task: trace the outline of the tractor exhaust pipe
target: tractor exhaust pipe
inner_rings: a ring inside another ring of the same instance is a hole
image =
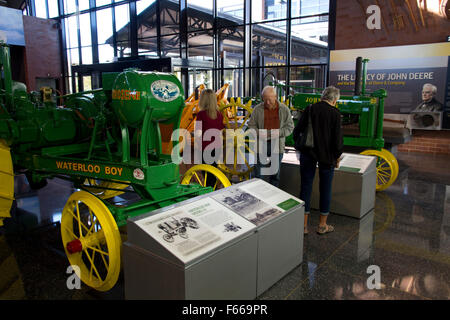
[[[355,83],[354,94],[355,96],[359,96],[361,95],[362,85],[362,57],[358,57],[356,60],[355,75]]]

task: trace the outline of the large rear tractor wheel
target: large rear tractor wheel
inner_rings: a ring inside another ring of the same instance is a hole
[[[374,150],[368,149],[360,153],[364,155],[376,156],[377,158],[376,166],[377,170],[377,174],[376,191],[382,191],[392,185],[397,177],[398,173],[398,163],[397,167],[389,154],[383,151]]]
[[[218,168],[230,177],[237,176],[239,181],[248,180],[253,169],[251,165],[250,157],[256,157],[256,153],[251,146],[256,144],[256,138],[253,139],[246,135],[243,129],[252,114],[251,101],[246,104],[242,104],[240,97],[235,100],[231,98],[229,103],[220,107],[219,110],[223,114],[226,128],[226,133],[224,144],[225,156],[224,161],[218,164]]]
[[[385,154],[388,159],[393,165],[394,171],[394,175],[395,173],[393,180],[395,181],[398,176],[399,171],[399,167],[398,162],[395,156],[389,151],[388,150],[383,148],[381,151]]]
[[[199,184],[205,187],[207,186],[208,176],[213,177],[213,190],[224,188],[231,186],[231,183],[227,177],[218,169],[213,166],[204,164],[200,164],[192,167],[182,176],[181,184],[187,185],[188,184]]]

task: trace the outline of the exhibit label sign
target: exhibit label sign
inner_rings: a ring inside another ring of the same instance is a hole
[[[247,183],[234,188],[228,188],[214,196],[213,199],[226,206],[231,210],[245,218],[256,225],[259,226],[269,221],[282,214],[286,211],[298,205],[304,204],[304,202],[260,179]]]
[[[210,198],[204,198],[199,200],[137,221],[136,224],[184,263],[187,263],[219,246],[228,242],[255,228],[255,225],[238,215],[234,214],[231,210]]]
[[[362,155],[357,154],[343,153],[342,155],[342,159],[340,162],[338,170],[351,172],[360,173],[362,174],[367,171],[367,170],[370,165],[376,159],[372,156]]]
[[[334,85],[342,90],[353,91],[355,84],[355,66],[357,57],[362,57],[370,60],[367,65],[366,87],[369,92],[379,89],[385,89],[388,95],[385,101],[385,113],[409,113],[415,110],[422,101],[422,91],[423,85],[428,83],[437,87],[436,100],[444,105],[447,89],[447,81],[450,47],[450,43],[438,43],[432,44],[388,47],[364,49],[336,50],[330,52],[330,84]],[[449,115],[449,106],[443,106],[444,119]],[[450,128],[450,123],[444,121],[446,128]]]

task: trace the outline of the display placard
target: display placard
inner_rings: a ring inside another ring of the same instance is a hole
[[[447,92],[449,61],[450,43],[444,43],[436,43],[375,48],[368,48],[341,50],[331,50],[330,55],[330,83],[344,91],[354,91],[355,83],[355,61],[358,56],[369,60],[367,66],[366,91],[371,92],[381,89],[387,90],[387,96],[384,101],[384,114],[413,114],[417,112],[444,112],[442,128],[450,129],[450,122],[448,118],[449,111],[445,101]],[[432,84],[436,90],[433,95],[434,102],[427,106],[429,97],[422,94],[424,84]],[[434,32],[427,32],[427,35],[434,34]],[[423,128],[431,129],[426,124]]]
[[[158,214],[150,216],[136,222],[137,225],[183,262],[186,263],[239,236],[255,228],[253,224],[238,215],[234,214],[231,210],[210,198],[204,198],[197,201],[180,206]]]
[[[262,180],[256,180],[245,184],[236,188],[229,188],[214,196],[213,199],[226,206],[234,212],[240,215],[258,226],[269,221],[274,218],[280,215],[291,208],[303,203],[303,201],[285,192]]]
[[[352,172],[360,173],[364,173],[370,165],[374,160],[373,156],[369,156],[356,154],[343,153],[342,156],[338,170]]]
[[[282,163],[286,163],[290,164],[299,165],[300,159],[300,152],[290,147],[286,147],[287,152],[285,152],[282,161]]]

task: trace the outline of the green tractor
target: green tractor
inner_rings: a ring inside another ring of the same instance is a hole
[[[366,65],[369,60],[359,57],[356,62],[355,91],[350,93],[346,92],[342,94],[336,105],[342,116],[342,120],[345,146],[369,148],[360,154],[375,156],[377,157],[377,181],[376,190],[380,191],[384,190],[394,183],[398,175],[399,168],[398,163],[394,155],[384,148],[383,129],[384,105],[384,100],[387,96],[386,91],[382,89],[369,93],[366,92],[366,84],[367,72]],[[296,123],[307,106],[320,101],[321,94],[324,89],[320,88],[315,88],[295,86],[288,86],[288,88],[301,92],[296,93],[289,97],[291,110]],[[286,146],[294,147],[294,141],[292,135],[286,138]],[[280,97],[286,86],[281,84],[276,84]]]
[[[107,73],[103,75],[103,89],[89,91],[57,97],[52,96],[51,89],[28,93],[24,84],[12,81],[8,46],[0,42],[0,64],[1,70],[0,91],[0,226],[9,215],[14,196],[14,175],[24,173],[33,189],[45,186],[47,179],[59,178],[71,181],[76,189],[81,189],[71,195],[62,211],[61,232],[64,249],[70,263],[79,267],[77,274],[84,283],[98,291],[107,291],[116,284],[121,268],[121,234],[118,229],[127,225],[127,219],[207,193],[230,184],[226,176],[213,166],[203,165],[193,166],[181,177],[179,162],[172,160],[171,151],[178,144],[178,136],[172,137],[179,125],[184,106],[183,91],[180,81],[172,74],[127,70],[120,73]],[[132,203],[114,203],[113,197],[125,192],[133,192],[137,195]],[[206,174],[216,176],[215,187],[206,187]],[[55,99],[63,102],[61,106],[56,105]]]

